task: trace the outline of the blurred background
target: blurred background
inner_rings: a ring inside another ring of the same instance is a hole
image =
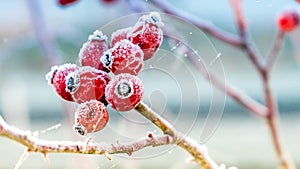
[[[62,125],[58,129],[40,134],[40,138],[52,140],[85,140],[85,138],[76,135],[72,130],[74,114],[77,104],[66,102],[59,98],[45,79],[45,74],[50,71],[51,66],[56,64],[71,63],[78,64],[78,53],[83,43],[87,41],[88,36],[97,29],[103,30],[105,34],[109,35],[116,29],[126,27],[134,24],[138,15],[132,15],[140,6],[147,11],[159,10],[148,1],[106,0],[79,1],[68,6],[60,6],[56,0],[41,1],[35,0],[3,0],[0,5],[0,113],[8,123],[24,130],[41,131],[58,124]],[[215,113],[214,119],[210,119],[218,129],[213,128],[209,130],[209,137],[205,140],[211,157],[218,163],[222,163],[240,168],[262,168],[267,169],[276,168],[277,161],[267,128],[262,120],[250,114],[232,100],[216,90],[199,75],[189,63],[185,55],[175,50],[176,46],[164,41],[162,48],[153,59],[146,63],[144,70],[140,75],[145,85],[146,92],[144,101],[168,120],[178,129],[201,143],[201,132],[208,113]],[[195,164],[185,161],[190,156],[181,149],[171,146],[147,148],[128,157],[127,155],[112,155],[111,162],[102,156],[63,154],[48,154],[48,158],[44,159],[42,155],[37,153],[30,154],[20,168],[72,168],[77,169],[86,168],[113,169],[168,168],[172,169],[197,168]],[[300,55],[300,28],[287,35],[281,52],[272,73],[272,89],[278,101],[281,119],[282,132],[285,144],[299,168],[300,164],[299,125],[300,113],[300,71],[299,67]],[[247,57],[243,52],[223,43],[200,31],[192,30],[176,31],[193,33],[194,37],[190,39],[189,44],[207,65],[219,54],[220,58],[216,62],[216,66],[212,68],[221,79],[225,79],[243,90],[258,101],[263,103],[263,96],[260,79]],[[292,0],[283,1],[277,0],[254,0],[244,2],[245,14],[250,31],[257,48],[263,55],[267,55],[273,43],[277,29],[275,19],[278,12],[288,6],[293,6],[299,9],[300,5]],[[160,134],[159,130],[153,126],[133,111],[123,114],[115,112],[109,108],[110,116],[109,125],[102,131],[91,135],[97,143],[101,144],[121,142],[129,142],[146,135],[149,130],[155,134]],[[227,31],[236,34],[235,23],[228,1],[217,1],[191,0],[187,1],[169,0],[170,4],[206,20]],[[24,151],[25,147],[0,136],[0,169],[14,168]],[[167,58],[159,64],[154,64],[163,57]],[[182,70],[189,73],[177,73]]]

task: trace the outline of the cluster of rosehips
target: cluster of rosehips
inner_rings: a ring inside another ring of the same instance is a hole
[[[134,26],[118,30],[111,35],[111,43],[108,45],[107,38],[101,31],[96,30],[93,34],[89,36],[88,41],[84,43],[79,53],[79,58],[80,66],[73,64],[65,64],[52,67],[50,72],[46,76],[49,84],[54,87],[57,94],[67,101],[75,102],[79,104],[75,116],[75,123],[74,128],[75,132],[81,135],[85,135],[88,133],[99,131],[105,127],[108,121],[108,113],[106,107],[108,104],[114,109],[122,112],[131,110],[137,106],[141,100],[143,95],[143,83],[137,76],[142,69],[144,60],[150,59],[157,51],[162,43],[163,35],[161,27],[163,25],[159,13],[152,12],[147,15],[142,15]]]
[[[297,28],[298,24],[299,26],[300,18],[299,13],[296,9],[290,8],[289,8],[280,12],[277,19],[277,24],[280,30],[285,31],[283,32],[288,32],[292,31]]]

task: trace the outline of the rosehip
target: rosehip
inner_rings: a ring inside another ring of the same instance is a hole
[[[128,40],[124,39],[119,42],[116,43],[114,47],[104,53],[104,54],[100,59],[103,64],[106,68],[110,70],[116,75],[122,73],[128,73],[133,75],[137,75],[139,73],[143,66],[143,52],[140,48],[140,47],[134,44]]]
[[[80,103],[82,103],[91,100],[101,100],[102,96],[104,95],[105,89],[106,86],[110,79],[109,75],[105,72],[101,70],[98,70],[88,66],[85,66],[72,73],[69,74],[66,79],[66,86],[67,91],[71,93],[73,98],[75,102]]]
[[[65,6],[76,2],[78,0],[58,0],[58,2],[61,6]]]
[[[161,28],[163,25],[159,13],[155,12],[151,12],[150,14],[142,16],[132,29],[132,34],[131,41],[135,44],[139,45],[142,50],[143,50],[144,54],[144,60],[150,59],[156,52],[159,48],[162,43],[163,37],[163,32]]]
[[[96,132],[103,129],[106,125],[108,121],[109,117],[107,110],[104,104],[100,102],[95,100],[91,100],[82,104],[80,104],[75,114],[75,124],[73,127],[76,133],[80,135],[86,135],[87,133]]]
[[[110,4],[116,2],[118,0],[100,0],[103,2],[107,4]]]
[[[299,24],[299,13],[294,9],[289,9],[282,11],[278,16],[277,21],[278,27],[283,31],[288,32],[294,30]]]
[[[67,91],[66,90],[66,78],[68,75],[68,74],[73,72],[77,70],[78,69],[77,65],[73,64],[65,64],[58,66],[54,66],[52,67],[50,72],[46,74],[46,79],[48,80],[48,84],[53,86],[57,94],[62,98],[67,101],[73,101],[72,94]]]
[[[127,111],[131,110],[137,106],[140,102],[142,100],[143,92],[144,94],[144,89],[142,81],[136,76],[135,76],[128,74],[121,74],[117,75],[110,81],[106,87],[105,92],[105,96],[107,101],[111,106],[113,108],[118,111]]]
[[[112,47],[118,42],[124,39],[130,39],[131,35],[131,33],[132,27],[130,27],[126,28],[120,29],[112,33],[111,38],[111,45]]]
[[[90,66],[100,70],[105,70],[104,66],[103,65],[100,61],[99,59],[108,48],[109,48],[107,42],[107,36],[103,35],[104,34],[100,31],[96,30],[93,34],[94,35],[90,35],[87,42],[83,44],[83,45],[79,53],[79,59],[80,65],[85,66]]]

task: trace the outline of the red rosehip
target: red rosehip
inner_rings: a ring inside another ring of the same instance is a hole
[[[100,31],[96,30],[93,34],[94,35],[90,35],[87,42],[83,44],[83,45],[79,53],[79,61],[80,65],[85,66],[90,66],[100,70],[105,70],[104,66],[103,65],[100,61],[99,59],[103,54],[109,48],[107,42],[107,37]]]
[[[130,38],[131,36],[132,27],[130,27],[126,28],[120,29],[112,33],[111,38],[111,45],[112,47],[118,42],[124,39],[132,39]]]
[[[122,73],[128,73],[133,75],[137,75],[139,73],[143,66],[143,52],[138,45],[133,44],[131,41],[124,39],[119,42],[116,43],[115,46],[106,52],[104,54],[100,59],[103,64],[106,68],[110,70],[116,75]]]
[[[130,74],[121,74],[117,75],[110,81],[106,87],[105,92],[105,96],[107,101],[111,106],[113,108],[118,111],[127,111],[131,110],[137,106],[140,102],[142,100],[143,92],[144,94],[144,89],[142,81],[136,76],[134,76]]]
[[[105,89],[106,86],[110,79],[109,75],[105,72],[101,70],[98,70],[88,66],[85,66],[72,73],[69,74],[66,79],[66,85],[67,91],[71,93],[73,98],[75,102],[80,103],[82,103],[91,100],[101,100],[102,96],[104,95]]]
[[[103,2],[107,4],[110,4],[116,2],[118,0],[100,0]]]
[[[75,124],[73,127],[76,133],[83,136],[87,134],[87,133],[96,132],[103,129],[106,125],[108,121],[109,117],[107,110],[104,104],[96,100],[93,100],[89,101],[79,105],[75,114]]]
[[[294,30],[299,24],[299,13],[294,9],[289,9],[285,10],[280,13],[279,14],[277,20],[277,24],[280,30],[287,32]]]
[[[53,86],[57,94],[62,98],[67,101],[73,101],[72,94],[67,91],[66,90],[66,78],[68,75],[68,74],[73,72],[77,70],[78,69],[77,65],[73,64],[62,64],[64,65],[54,66],[52,67],[50,72],[46,74],[46,79],[48,80],[48,84]]]
[[[58,0],[58,3],[62,6],[70,5],[71,4],[77,2],[77,0]]]
[[[143,50],[144,54],[144,60],[147,60],[151,58],[156,52],[159,48],[162,43],[163,37],[163,32],[161,28],[163,25],[159,13],[155,12],[151,12],[150,14],[142,16],[132,29],[131,41],[135,44],[137,44]]]

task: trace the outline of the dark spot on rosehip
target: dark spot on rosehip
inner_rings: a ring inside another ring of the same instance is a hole
[[[80,81],[79,82],[79,77],[76,76],[76,74],[69,74],[71,75],[67,76],[66,86],[66,90],[71,93],[75,92],[79,85]]]
[[[117,92],[119,96],[124,97],[128,97],[129,95],[130,93],[131,95],[131,90],[132,90],[130,85],[128,83],[124,82],[120,83],[117,87]]]
[[[113,57],[111,53],[105,53],[107,54],[103,54],[105,55],[101,57],[101,61],[104,65],[106,67],[111,67],[111,66],[113,62]]]
[[[151,19],[155,22],[153,23],[157,22],[157,18],[153,16],[151,16]]]
[[[103,95],[100,100],[97,100],[101,102],[106,106],[108,105],[108,103],[105,97],[105,95]]]
[[[71,78],[68,78],[67,84],[67,88],[69,92],[74,92],[76,88],[74,84],[75,84],[75,80],[74,77],[69,77]]]
[[[76,123],[78,124],[75,124],[73,128],[74,128],[74,131],[78,134],[82,136],[84,136],[88,133],[87,132],[86,128],[82,126],[83,125]]]
[[[57,72],[59,70],[56,69],[52,74],[51,80],[51,84],[53,84],[53,78]]]

